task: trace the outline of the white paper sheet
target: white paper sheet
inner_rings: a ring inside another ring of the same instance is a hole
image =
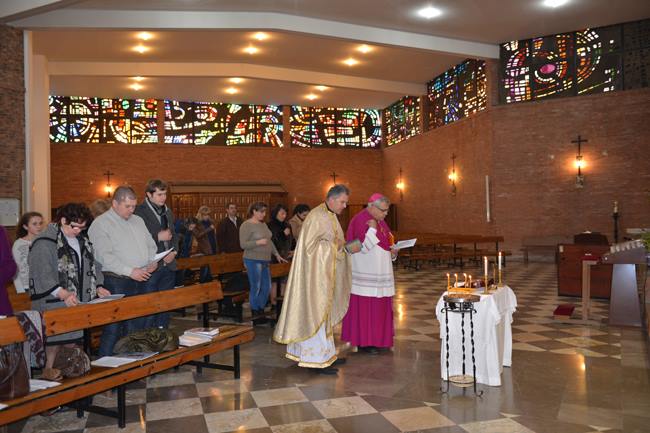
[[[122,365],[141,360],[146,359],[153,356],[157,354],[157,352],[136,352],[138,353],[125,354],[121,354],[114,356],[105,356],[96,360],[91,362],[92,365],[102,367],[118,367]]]
[[[123,298],[126,295],[122,294],[113,294],[106,296],[107,297],[99,298],[99,297],[87,302],[83,302],[80,304],[97,304],[111,301]]]
[[[37,379],[30,379],[29,383],[30,387],[30,392],[35,392],[33,391],[41,390],[57,386],[62,384],[60,382],[43,380]]]
[[[413,247],[416,244],[417,238],[412,239],[400,241],[394,244],[391,248],[394,249],[401,249]]]
[[[162,259],[167,255],[174,249],[172,248],[162,252],[155,255],[151,261],[152,263],[157,262]]]

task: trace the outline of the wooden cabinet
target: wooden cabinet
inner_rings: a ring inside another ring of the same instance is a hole
[[[575,296],[580,297],[582,292],[582,258],[585,254],[590,253],[597,257],[609,251],[609,245],[590,245],[560,244],[558,252],[558,295],[567,296]],[[612,266],[599,264],[591,267],[591,298],[610,298],[612,275]]]

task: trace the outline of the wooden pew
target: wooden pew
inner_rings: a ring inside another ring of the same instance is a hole
[[[125,394],[126,384],[183,364],[196,365],[198,373],[203,368],[213,368],[233,371],[235,379],[240,377],[239,346],[254,339],[254,331],[250,326],[222,325],[218,336],[208,343],[190,347],[180,347],[176,350],[162,353],[147,359],[130,363],[116,368],[102,368],[93,366],[90,372],[80,377],[63,380],[59,386],[31,393],[21,398],[0,402],[9,406],[0,412],[0,426],[63,405],[75,404],[79,416],[88,411],[116,417],[120,428],[124,428],[126,415]],[[223,298],[219,282],[211,282],[166,291],[163,297],[158,293],[135,296],[100,304],[86,305],[47,311],[43,315],[46,326],[46,335],[50,336],[89,328],[193,305],[202,304],[206,310],[208,303]],[[25,336],[16,319],[11,317],[0,320],[0,346],[25,341]],[[79,400],[113,388],[117,389],[117,411],[80,404]],[[233,366],[209,363],[209,355],[233,348]],[[205,314],[203,326],[210,325]]]

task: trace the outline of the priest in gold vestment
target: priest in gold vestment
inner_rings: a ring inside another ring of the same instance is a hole
[[[351,268],[348,254],[345,247],[345,237],[337,217],[347,205],[349,194],[348,188],[343,185],[335,185],[328,192],[326,201],[311,211],[304,221],[294,255],[287,283],[284,302],[279,320],[275,328],[274,337],[275,341],[287,345],[286,357],[298,362],[298,366],[312,368],[324,374],[336,374],[337,369],[331,366],[337,359],[333,335],[333,327],[341,321],[345,315],[348,307],[351,287]],[[350,246],[348,250],[356,253],[356,246]]]

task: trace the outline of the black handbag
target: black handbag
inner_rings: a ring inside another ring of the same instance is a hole
[[[60,370],[63,377],[68,378],[78,377],[83,375],[90,371],[91,367],[90,360],[87,354],[80,347],[69,347],[61,346],[56,354],[53,368]]]
[[[12,344],[0,347],[0,401],[10,400],[24,396],[29,393],[29,376],[26,363],[23,352],[22,344],[18,343]]]
[[[114,354],[141,352],[159,352],[172,351],[177,349],[179,345],[179,341],[178,336],[168,329],[154,328],[149,328],[132,333],[122,338],[114,345]]]

